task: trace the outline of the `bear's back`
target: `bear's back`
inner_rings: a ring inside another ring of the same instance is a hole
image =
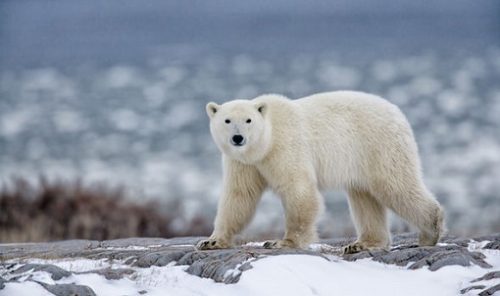
[[[414,151],[416,150],[410,126],[399,108],[386,100],[375,95],[352,91],[335,91],[337,92],[320,93],[293,101],[302,113],[302,124],[306,133],[302,133],[306,138],[316,170],[320,186],[328,188],[338,187],[349,182],[360,183],[366,180],[375,163],[382,161],[379,156],[389,151],[403,149]]]

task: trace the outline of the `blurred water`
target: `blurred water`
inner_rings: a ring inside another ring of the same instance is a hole
[[[416,5],[411,11],[401,4],[386,0],[389,9],[367,12],[359,2],[341,2],[333,13],[331,4],[323,3],[315,9],[304,6],[294,9],[281,2],[270,8],[260,1],[253,5],[240,4],[245,11],[227,8],[225,1],[217,1],[211,6],[194,1],[199,6],[159,1],[138,4],[133,1],[108,2],[44,1],[3,1],[0,5],[0,177],[4,182],[14,175],[35,177],[39,174],[127,185],[133,197],[182,198],[188,215],[213,215],[221,181],[220,156],[210,137],[204,106],[210,99],[219,102],[236,98],[249,98],[263,93],[276,92],[295,98],[317,92],[341,89],[357,89],[382,95],[402,108],[414,128],[422,158],[427,183],[447,209],[449,229],[457,233],[500,230],[500,54],[499,5],[487,1],[479,8],[460,0],[455,8],[439,4],[428,7]],[[345,199],[335,193],[327,199],[328,214],[321,220],[321,228],[328,234],[352,230]],[[282,214],[278,199],[265,198],[251,230],[274,231]]]

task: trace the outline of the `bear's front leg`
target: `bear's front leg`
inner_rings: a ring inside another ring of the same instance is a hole
[[[201,250],[227,248],[231,247],[234,235],[240,232],[250,221],[254,214],[258,202],[267,184],[255,167],[243,164],[237,161],[225,157],[223,158],[224,170],[224,187],[222,196],[219,202],[216,218],[214,224],[214,231],[208,239],[198,242],[197,248]]]
[[[316,222],[321,206],[320,201],[322,200],[321,195],[317,189],[314,182],[307,182],[300,180],[296,182],[292,182],[280,193],[285,212],[286,222],[286,230],[283,240],[268,241],[264,243],[264,248],[305,248],[317,239]]]

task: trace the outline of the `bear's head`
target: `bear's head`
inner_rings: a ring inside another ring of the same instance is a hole
[[[210,120],[210,128],[212,136],[220,151],[229,157],[240,161],[244,163],[251,164],[261,160],[267,154],[270,144],[271,129],[266,119],[267,107],[266,102],[258,102],[246,100],[234,100],[221,105],[211,102],[206,105],[206,110]]]

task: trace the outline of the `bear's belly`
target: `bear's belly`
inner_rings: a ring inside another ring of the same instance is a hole
[[[320,147],[322,151],[313,151],[313,155],[312,155],[315,172],[319,188],[325,190],[340,190],[355,186],[363,186],[367,179],[363,177],[363,158],[355,151],[351,151],[339,149],[339,146],[335,144],[329,145],[323,145]]]

